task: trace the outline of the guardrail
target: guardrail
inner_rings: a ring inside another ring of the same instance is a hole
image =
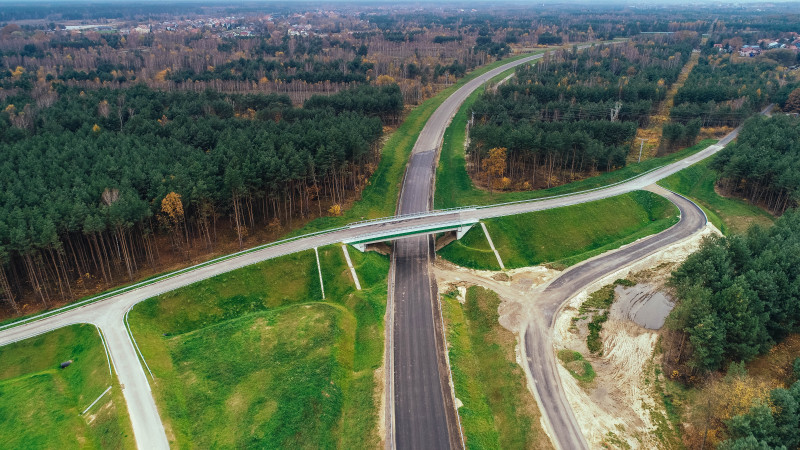
[[[631,182],[650,173],[668,166],[670,164],[665,164],[665,165],[654,168],[634,176],[611,184],[585,190],[562,194],[544,197],[514,201],[481,206],[476,207],[475,209],[487,209],[502,206],[506,206],[516,204],[533,203],[551,199],[559,198],[603,190],[627,183]]]
[[[389,232],[377,232],[343,240],[343,243],[349,244],[366,243],[374,242],[384,240],[391,240],[413,234],[419,234],[427,232],[436,232],[449,230],[469,225],[473,225],[478,222],[478,219],[469,219],[465,221],[460,220],[441,223],[432,224],[425,226],[411,226],[393,229]]]
[[[351,229],[382,222],[392,222],[424,216],[427,217],[441,215],[451,214],[455,212],[469,211],[477,209],[479,206],[467,206],[463,207],[455,207],[451,208],[413,213],[402,214],[380,218],[363,220],[349,223],[346,227]]]
[[[59,314],[82,306],[136,290],[156,283],[203,267],[208,266],[244,255],[272,247],[298,240],[349,229],[345,226],[331,229],[323,230],[287,238],[280,240],[264,244],[248,249],[226,255],[152,278],[94,296],[90,298],[55,309],[5,324],[0,326],[0,330],[6,329]]]

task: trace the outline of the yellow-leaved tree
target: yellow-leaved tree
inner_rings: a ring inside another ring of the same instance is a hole
[[[487,184],[491,193],[494,186],[497,182],[502,180],[506,166],[507,148],[503,147],[489,149],[489,156],[482,161],[481,166],[486,176]]]
[[[169,192],[161,202],[161,213],[159,217],[160,224],[171,231],[172,240],[175,248],[179,252],[185,248],[186,253],[185,255],[188,259],[188,246],[184,246],[184,236],[188,245],[188,231],[185,224],[184,210],[180,194],[173,192]]]

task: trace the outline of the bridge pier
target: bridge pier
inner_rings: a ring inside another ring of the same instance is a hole
[[[471,223],[469,224],[461,227],[456,230],[456,239],[459,240],[471,229],[474,224],[475,223]]]

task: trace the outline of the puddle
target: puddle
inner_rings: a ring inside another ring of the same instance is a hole
[[[639,325],[645,328],[655,330],[660,329],[663,325],[666,318],[674,307],[674,302],[665,294],[657,290],[653,285],[645,284],[639,284],[632,287],[617,286],[615,290],[617,297],[615,305],[620,308],[622,314]]]

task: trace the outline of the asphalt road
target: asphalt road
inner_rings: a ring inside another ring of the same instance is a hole
[[[144,449],[168,448],[168,441],[150,390],[150,384],[124,325],[124,314],[137,303],[160,294],[233,270],[269,259],[367,235],[410,227],[433,226],[466,217],[480,219],[541,210],[600,199],[639,189],[718,151],[722,146],[718,145],[635,180],[605,189],[565,197],[490,207],[450,214],[439,214],[427,217],[400,218],[342,229],[272,246],[209,265],[111,297],[40,319],[34,318],[18,325],[0,327],[0,346],[76,323],[91,323],[97,325],[105,335],[112,361],[124,394],[138,448]],[[387,374],[389,382],[397,381],[402,394],[395,393],[397,413],[418,424],[420,428],[406,427],[396,441],[404,448],[442,448],[459,441],[442,427],[442,415],[452,414],[445,403],[451,394],[441,387],[442,372],[436,346],[436,306],[432,304],[428,263],[431,253],[428,237],[399,240],[395,268],[403,267],[395,274],[395,337],[402,341],[395,346],[395,375]],[[470,81],[441,104],[425,126],[414,148],[401,195],[400,214],[426,211],[430,208],[436,151],[448,123],[466,97],[488,79],[509,68],[541,57],[537,55],[504,65]],[[405,320],[403,327],[408,333],[399,335],[397,322]],[[425,379],[420,388],[408,384]],[[432,418],[423,425],[417,416]],[[403,420],[397,420],[398,432],[403,426]],[[435,391],[437,376],[439,384],[439,395]],[[734,139],[736,131],[726,140]],[[441,408],[433,404],[441,401]]]
[[[565,396],[557,368],[551,336],[555,315],[564,303],[593,282],[700,231],[706,225],[706,217],[700,208],[687,199],[658,187],[654,186],[649,189],[667,198],[680,209],[680,221],[669,229],[613,252],[609,252],[572,267],[551,282],[535,299],[536,316],[532,318],[525,331],[524,348],[528,367],[533,379],[539,406],[547,423],[549,432],[558,449],[586,449],[588,446]]]
[[[393,352],[386,375],[390,394],[387,422],[387,447],[403,449],[432,449],[461,448],[462,444],[456,409],[449,385],[449,377],[439,305],[430,275],[430,262],[433,256],[432,241],[429,235],[401,239],[395,242],[393,272],[393,298],[389,299],[390,318],[387,322],[393,324],[392,337],[388,339],[386,352]],[[401,215],[421,213],[430,210],[433,204],[434,180],[439,150],[445,130],[463,102],[472,92],[490,79],[512,67],[540,58],[543,55],[534,55],[496,68],[468,82],[445,100],[434,112],[423,128],[414,146],[402,185],[399,209]]]

